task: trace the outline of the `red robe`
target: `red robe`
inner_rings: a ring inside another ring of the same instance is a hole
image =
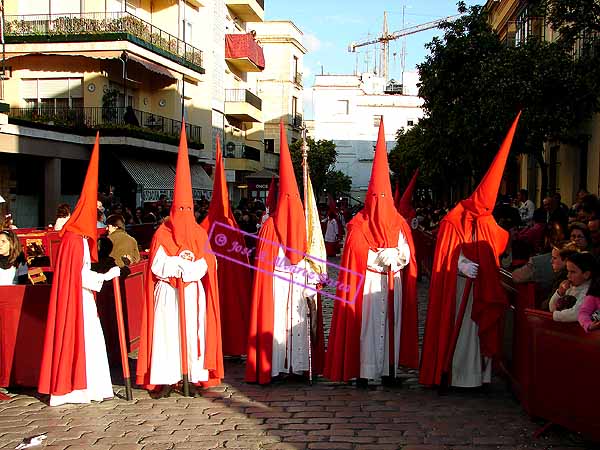
[[[62,239],[58,252],[51,291],[38,390],[41,394],[64,395],[73,391],[87,388],[82,286],[82,273],[84,253],[83,242],[81,235],[66,230]]]
[[[223,223],[233,228],[239,228],[234,220],[222,216],[214,219],[209,214],[201,224],[208,234],[214,224],[211,238],[220,233],[227,237],[227,245],[220,248],[216,248],[218,261],[217,267],[218,277],[218,289],[219,293],[223,351],[224,355],[237,356],[245,354],[247,349],[248,326],[250,309],[252,278],[252,273],[250,269],[248,256],[235,251],[227,252],[236,240],[245,250],[246,246],[243,234],[239,230],[235,230],[219,225]],[[234,261],[226,258],[232,258]]]
[[[498,226],[491,215],[474,215],[462,205],[467,203],[462,201],[441,222],[437,240],[429,293],[429,300],[419,379],[420,383],[426,385],[439,385],[447,356],[455,322],[457,297],[456,286],[457,282],[458,260],[461,250],[466,257],[479,264],[478,275],[473,284],[473,305],[471,318],[478,324],[481,349],[483,356],[493,357],[499,352],[501,332],[500,328],[502,315],[508,306],[508,300],[501,284],[498,268],[499,255],[504,251],[508,238],[507,232]],[[475,233],[476,242],[472,243],[472,224],[475,219],[476,223]]]
[[[273,294],[273,274],[275,262],[278,254],[280,239],[276,232],[273,219],[271,216],[263,225],[260,230],[255,257],[255,267],[254,286],[252,292],[252,308],[250,312],[247,358],[245,381],[266,384],[270,382],[272,378],[273,326],[274,320],[274,313],[273,304],[275,300]],[[312,342],[312,366],[314,374],[320,374],[323,369],[324,341],[323,319],[320,300],[316,318],[317,322],[317,339]]]
[[[224,376],[223,356],[221,338],[219,300],[217,278],[216,260],[214,254],[203,250],[208,244],[206,232],[198,225],[195,231],[192,250],[196,259],[205,258],[208,266],[207,273],[201,280],[206,296],[206,318],[204,368],[209,371],[209,381],[200,383],[203,386],[213,386],[219,384]],[[136,383],[147,389],[153,389],[154,386],[149,384],[152,353],[152,348],[154,325],[154,293],[156,278],[151,269],[152,258],[161,245],[169,257],[179,254],[179,247],[173,239],[173,232],[169,220],[159,227],[155,233],[151,244],[146,286],[146,300],[142,309],[142,320],[139,351],[137,363],[136,378]],[[173,278],[168,282],[177,289],[177,280]]]
[[[335,296],[346,301],[335,301],[333,315],[325,363],[324,376],[333,381],[345,381],[360,377],[360,340],[362,321],[362,307],[364,279],[346,271],[340,271],[338,282],[350,289],[338,289]],[[418,343],[416,281],[417,269],[413,242],[410,228],[403,218],[400,222],[400,230],[405,236],[410,249],[410,263],[402,272],[402,322],[399,353],[399,364],[413,368],[418,367]],[[369,246],[364,232],[368,222],[359,214],[347,225],[348,233],[342,259],[341,266],[355,273],[366,274]]]

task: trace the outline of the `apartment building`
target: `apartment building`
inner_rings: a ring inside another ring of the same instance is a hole
[[[559,192],[567,204],[573,202],[576,194],[581,187],[593,193],[600,194],[600,115],[596,114],[591,120],[581,124],[579,132],[591,136],[586,146],[581,148],[559,142],[546,142],[544,158],[548,165],[549,192]],[[545,18],[534,14],[529,0],[488,0],[485,6],[489,16],[489,22],[492,28],[507,45],[518,45],[533,36],[551,41],[558,37],[556,32],[546,25]],[[531,198],[535,198],[537,206],[541,205],[540,191],[541,183],[541,173],[534,159],[528,155],[521,155],[519,162],[519,185],[529,190]],[[573,49],[577,58],[577,49]]]
[[[336,168],[352,178],[352,196],[363,200],[367,190],[372,165],[379,124],[383,118],[385,126],[386,141],[389,152],[395,144],[395,137],[397,130],[410,128],[423,117],[423,101],[418,95],[418,74],[414,72],[404,72],[403,85],[392,80],[386,82],[385,78],[369,73],[358,75],[316,75],[313,90],[314,121],[311,125],[314,130],[312,134],[316,140],[324,139],[334,141],[338,153]]]
[[[279,138],[280,122],[283,123],[288,141],[288,145],[301,138],[301,129],[303,125],[303,56],[308,52],[303,44],[303,33],[292,21],[264,21],[249,24],[264,50],[265,58],[268,62],[263,71],[249,74],[250,83],[256,86],[258,94],[263,100],[264,148],[262,155],[262,163],[264,170],[252,176],[248,184],[250,196],[266,199],[272,174],[278,171],[280,142]]]
[[[218,0],[208,3],[195,0],[5,0],[5,56],[1,100],[9,105],[9,123],[0,127],[0,191],[19,226],[39,226],[53,221],[57,203],[65,201],[74,205],[79,193],[96,131],[101,135],[100,190],[113,189],[126,205],[138,206],[172,194],[176,156],[180,131],[184,118],[190,153],[194,194],[195,198],[210,197],[212,182],[208,176],[214,163],[214,144],[217,134],[223,139],[227,170],[233,187],[244,182],[244,176],[262,169],[261,156],[263,133],[260,100],[247,85],[248,72],[263,70],[264,62],[263,50],[246,27],[247,22],[261,22],[264,15],[264,0]]]

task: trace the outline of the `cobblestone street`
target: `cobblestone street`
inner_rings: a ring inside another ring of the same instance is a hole
[[[579,437],[556,426],[537,439],[532,438],[534,431],[543,424],[531,420],[512,397],[502,379],[496,379],[489,392],[452,392],[441,397],[436,391],[419,387],[414,372],[405,372],[403,387],[389,388],[375,385],[368,390],[359,390],[350,385],[330,383],[320,379],[312,387],[302,380],[282,382],[264,387],[243,383],[244,363],[238,360],[226,360],[226,380],[222,386],[202,392],[201,397],[186,398],[175,393],[169,398],[154,400],[143,390],[134,390],[134,401],[130,402],[117,398],[98,404],[51,408],[28,392],[21,392],[8,401],[0,402],[0,448],[13,449],[23,438],[45,432],[49,436],[41,448],[56,450],[138,450],[238,448],[243,449],[399,449],[412,450],[465,449],[588,448]],[[420,283],[421,331],[424,320],[427,284]],[[327,326],[330,319],[333,301],[327,299],[325,309]],[[114,386],[118,393],[124,393],[123,386]]]

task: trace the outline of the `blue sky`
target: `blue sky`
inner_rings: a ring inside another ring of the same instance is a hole
[[[372,71],[379,58],[379,46],[371,45],[359,48],[357,53],[348,53],[348,45],[352,42],[359,42],[375,38],[382,33],[383,23],[383,12],[387,11],[389,32],[424,23],[457,13],[456,0],[402,0],[395,2],[380,0],[298,0],[294,1],[276,0],[265,0],[265,20],[291,20],[304,34],[304,43],[308,50],[303,62],[303,76],[305,91],[305,117],[311,119],[310,102],[310,88],[314,81],[314,74],[353,74],[358,67],[358,72]],[[405,42],[406,54],[405,71],[415,70],[416,65],[425,59],[427,52],[424,46],[435,36],[441,34],[439,29],[431,29],[407,36]],[[390,42],[390,78],[400,79],[403,38]],[[467,5],[483,4],[484,0],[466,0]]]

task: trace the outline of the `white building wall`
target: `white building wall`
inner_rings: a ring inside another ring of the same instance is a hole
[[[384,93],[384,79],[368,73],[360,76],[352,75],[317,75],[313,86],[314,120],[314,136],[316,140],[322,139],[333,140],[337,147],[338,155],[336,168],[352,178],[352,195],[363,199],[368,186],[378,131],[377,117],[383,116],[388,152],[395,146],[396,131],[402,128],[408,128],[416,123],[423,117],[422,100],[417,95],[418,74],[405,73],[404,80],[406,95],[389,95]]]

